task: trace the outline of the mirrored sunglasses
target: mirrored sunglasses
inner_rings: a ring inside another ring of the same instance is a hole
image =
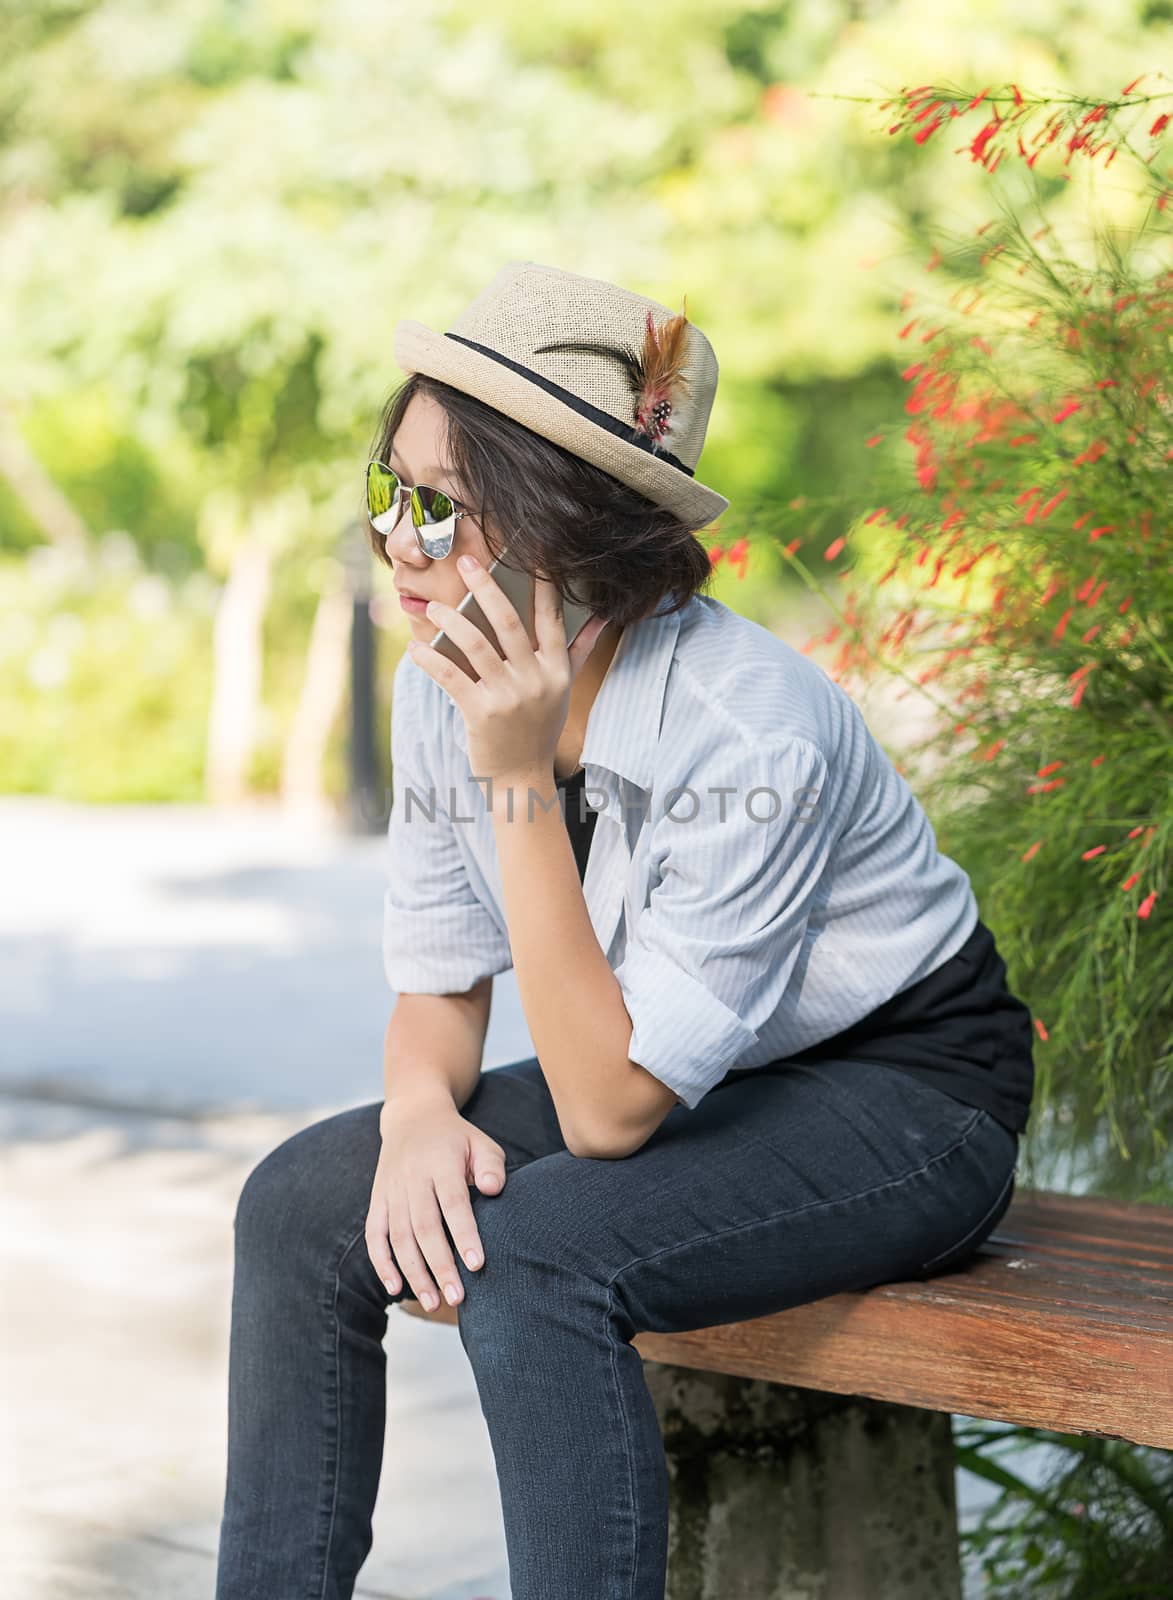
[[[412,523],[419,549],[432,559],[441,559],[450,553],[455,535],[455,526],[460,517],[468,514],[467,510],[457,510],[453,501],[444,491],[424,485],[410,486],[402,483],[397,473],[382,461],[372,460],[367,466],[366,485],[368,515],[375,530],[386,538],[400,520],[402,494],[408,491]]]

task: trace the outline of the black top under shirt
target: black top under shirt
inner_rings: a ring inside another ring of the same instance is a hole
[[[1032,1023],[1028,1007],[1007,988],[1005,963],[997,950],[993,933],[979,917],[974,929],[957,952],[938,967],[847,1028],[787,1058],[801,1064],[854,1059],[879,1063],[918,1076],[960,1102],[986,1110],[1011,1131],[1019,1134],[1026,1126],[1033,1086]],[[564,817],[582,883],[597,813],[581,796],[586,772],[581,768],[567,778],[555,778],[557,789],[564,794]]]
[[[584,880],[588,855],[598,813],[582,795],[586,777],[585,768],[580,768],[568,777],[555,778],[557,790],[564,795],[564,818],[574,852],[580,883]],[[585,813],[580,819],[580,810]]]

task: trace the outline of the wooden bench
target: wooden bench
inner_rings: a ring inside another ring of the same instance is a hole
[[[950,1416],[955,1413],[1066,1432],[1101,1434],[1173,1449],[1173,1209],[1022,1191],[990,1238],[966,1267],[927,1279],[838,1295],[771,1316],[684,1333],[642,1333],[634,1340],[661,1420],[670,1477],[668,1600],[773,1600],[809,1595],[829,1600],[953,1600],[961,1595]],[[408,1299],[399,1308],[420,1317],[457,1324],[457,1309],[444,1305],[430,1315]]]

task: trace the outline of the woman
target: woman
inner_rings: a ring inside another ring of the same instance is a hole
[[[394,354],[410,377],[387,411],[369,477],[373,545],[392,568],[414,635],[395,676],[384,964],[397,999],[385,1038],[384,1098],[322,1120],[282,1143],[251,1172],[237,1206],[229,1388],[229,1453],[217,1600],[348,1597],[368,1550],[383,1448],[387,1306],[404,1296],[454,1303],[497,1462],[513,1600],[661,1600],[666,1572],[667,1477],[661,1437],[633,1335],[744,1320],[840,1291],[936,1271],[966,1259],[1006,1210],[1032,1089],[1031,1030],[961,867],[939,852],[928,819],[848,696],[802,654],[701,592],[711,568],[697,533],[728,503],[694,478],[717,381],[714,352],[694,324],[618,286],[522,261],[506,267],[444,336],[401,322]],[[513,965],[536,1056],[480,1075],[493,975]],[[488,569],[500,552],[536,579],[532,638]],[[471,589],[493,627],[501,653],[455,608]],[[561,596],[591,605],[591,618],[567,647]],[[468,673],[428,645],[439,628],[465,653]]]

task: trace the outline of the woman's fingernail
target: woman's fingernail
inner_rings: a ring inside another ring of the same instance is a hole
[[[421,1302],[427,1311],[431,1311],[437,1308],[439,1303],[437,1296],[431,1292],[425,1292],[421,1298]]]
[[[462,570],[470,572],[476,570],[478,564],[474,557],[470,555],[462,555],[458,560],[458,565]]]
[[[470,1249],[465,1256],[466,1264],[472,1269],[477,1268],[480,1264],[480,1257],[478,1252]]]
[[[458,1297],[457,1289],[450,1283],[445,1286],[445,1297],[450,1305],[455,1304]]]

